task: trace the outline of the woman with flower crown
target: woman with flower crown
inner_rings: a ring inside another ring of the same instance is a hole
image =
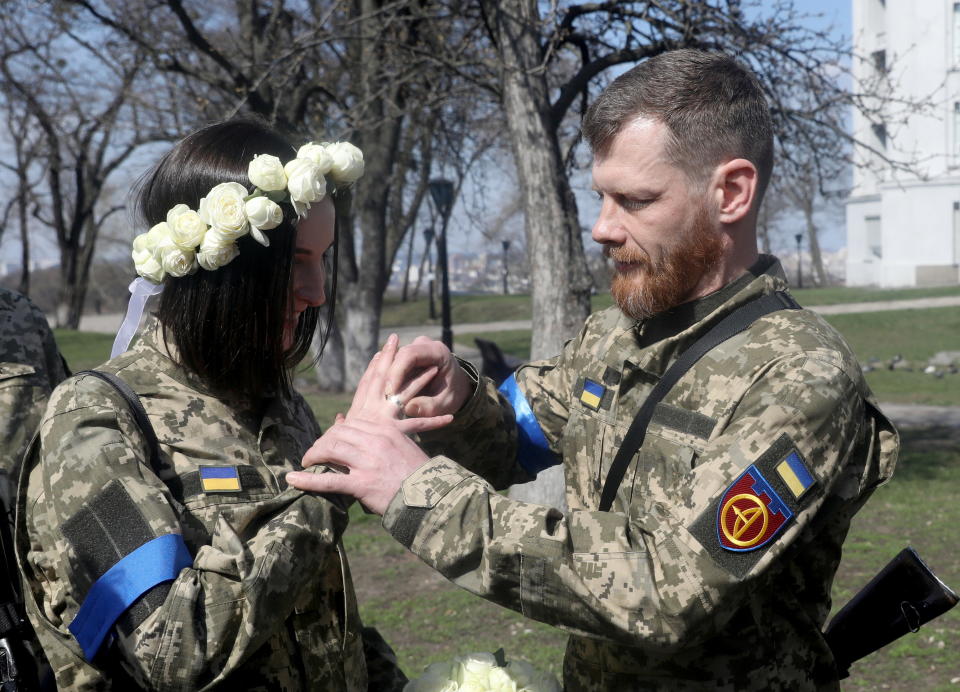
[[[335,248],[337,212],[349,201],[349,187],[363,172],[362,154],[349,143],[303,145],[298,151],[277,134],[255,121],[231,121],[204,128],[179,142],[146,178],[139,192],[139,211],[150,230],[135,239],[133,253],[137,271],[127,328],[121,330],[115,350],[122,351],[97,370],[119,377],[136,395],[150,424],[137,420],[133,408],[114,386],[91,374],[76,375],[55,390],[21,478],[17,532],[18,556],[25,575],[27,611],[62,689],[251,689],[390,690],[404,681],[391,652],[374,630],[363,630],[340,537],[347,523],[346,499],[311,495],[286,486],[285,473],[301,469],[300,458],[321,433],[313,414],[291,385],[291,369],[307,354],[323,303],[332,308],[333,289],[327,296],[327,263]],[[158,303],[127,351],[126,342],[148,295],[159,293]],[[406,432],[419,432],[446,420],[392,422]]]

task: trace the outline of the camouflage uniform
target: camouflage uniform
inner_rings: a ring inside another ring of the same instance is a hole
[[[50,329],[42,312],[25,297],[8,289],[0,288],[0,497],[9,508],[8,477],[11,485],[15,484],[20,461],[40,420],[50,392],[65,377],[64,366]]]
[[[284,473],[300,469],[300,458],[321,432],[303,397],[268,399],[262,417],[233,409],[208,393],[194,375],[177,366],[158,345],[158,331],[148,330],[132,349],[99,368],[118,375],[137,392],[156,432],[160,450],[160,469],[151,469],[146,442],[125,401],[109,385],[89,375],[70,379],[55,390],[21,481],[17,527],[18,555],[30,592],[27,609],[62,689],[133,689],[193,690],[215,688],[252,690],[366,690],[369,682],[364,640],[348,565],[340,540],[348,519],[344,499],[309,495],[286,486]],[[145,568],[129,562],[135,550],[178,543],[181,535],[187,561],[168,580],[152,586],[115,620],[107,618],[108,633],[91,662],[84,660],[83,636],[70,634],[80,621],[79,612],[112,565],[127,563],[135,575]],[[369,681],[374,689],[391,689],[403,679],[394,661],[375,660],[382,682]]]
[[[632,460],[611,512],[597,511],[604,479],[622,438],[652,386],[678,355],[720,318],[745,301],[786,287],[779,263],[766,256],[751,272],[714,294],[636,324],[614,308],[591,315],[579,337],[567,343],[559,357],[519,368],[511,407],[487,380],[446,429],[424,436],[424,447],[436,456],[406,479],[384,516],[384,527],[416,554],[459,585],[490,600],[571,632],[563,667],[566,690],[838,690],[833,659],[820,633],[830,607],[830,588],[851,518],[876,486],[892,474],[898,441],[895,430],[877,410],[851,350],[828,324],[809,310],[782,311],[766,316],[701,359],[658,405],[641,449]],[[563,463],[569,512],[513,501],[493,491],[527,479],[546,457]],[[530,421],[542,432],[543,449],[534,449],[537,433]]]

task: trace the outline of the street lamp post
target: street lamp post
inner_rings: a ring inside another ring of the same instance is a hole
[[[440,233],[437,236],[438,262],[442,273],[441,282],[441,317],[442,323],[441,340],[452,352],[453,348],[453,336],[451,324],[449,276],[449,269],[447,253],[447,229],[450,213],[452,209],[454,186],[450,180],[436,179],[429,182],[431,196],[436,207],[442,218]]]
[[[508,253],[511,242],[510,240],[502,240],[503,255],[502,268],[503,290],[504,295],[508,295]]]
[[[803,236],[801,233],[797,233],[795,236],[797,247],[797,287],[801,290],[803,287],[802,281],[801,246]]]
[[[428,258],[428,271],[429,315],[430,319],[436,319],[434,279],[434,268],[433,264],[432,253],[430,249],[434,239],[434,229],[432,223],[431,226],[424,230],[425,248],[425,252]]]

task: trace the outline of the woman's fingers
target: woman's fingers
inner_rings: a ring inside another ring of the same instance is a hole
[[[449,424],[453,421],[453,416],[448,414],[424,418],[410,418],[396,421],[394,425],[398,430],[407,435],[425,432],[443,427]]]

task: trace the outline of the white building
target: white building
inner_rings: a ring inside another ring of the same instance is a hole
[[[960,2],[949,0],[851,0],[855,51],[854,76],[858,83],[871,82],[889,68],[887,87],[909,100],[933,102],[932,110],[910,117],[905,124],[871,122],[857,110],[853,114],[855,136],[898,159],[918,162],[919,175],[909,175],[879,166],[854,168],[852,192],[846,207],[848,259],[847,285],[914,286],[960,283],[960,85]],[[876,154],[862,153],[860,162],[878,164]]]

